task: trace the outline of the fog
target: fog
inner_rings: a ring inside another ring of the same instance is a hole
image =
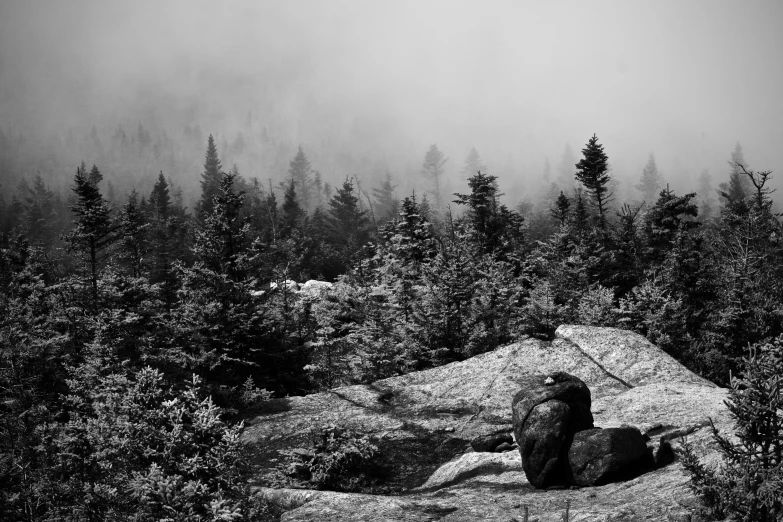
[[[300,143],[316,168],[332,183],[353,174],[372,183],[389,170],[404,191],[425,188],[418,174],[426,148],[435,142],[449,158],[447,175],[453,191],[465,185],[459,170],[473,145],[513,202],[540,188],[545,161],[550,160],[554,178],[567,143],[576,155],[594,132],[605,146],[622,194],[630,194],[650,153],[654,153],[663,176],[677,191],[694,190],[699,172],[708,168],[716,184],[727,179],[729,154],[740,141],[750,167],[780,172],[783,165],[783,2],[742,1],[571,2],[347,1],[57,1],[3,0],[0,4],[0,128],[8,135],[36,136],[39,150],[70,132],[83,137],[95,126],[105,145],[119,124],[131,135],[140,122],[154,135],[179,140],[186,126],[196,126],[230,144],[243,131],[248,146],[233,155],[220,150],[226,167],[236,162],[243,175],[279,181]],[[107,166],[118,187],[147,188],[147,174],[163,170],[195,196],[204,143],[199,145],[188,166],[150,159],[137,176]],[[78,161],[100,159],[63,154],[38,167],[51,182],[69,183]],[[33,172],[2,172],[5,179],[15,179]],[[264,141],[275,142],[275,161]]]

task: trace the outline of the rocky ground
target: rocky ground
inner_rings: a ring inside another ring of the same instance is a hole
[[[637,334],[617,329],[561,325],[553,341],[526,340],[459,363],[376,382],[372,385],[343,387],[327,393],[270,401],[263,413],[247,419],[244,437],[256,485],[273,501],[287,508],[283,521],[451,521],[474,520],[502,521],[523,520],[526,506],[532,521],[560,521],[568,505],[571,521],[685,520],[697,503],[687,486],[688,480],[678,462],[627,481],[581,489],[536,490],[526,481],[518,451],[476,453],[477,441],[511,433],[511,400],[524,376],[564,371],[582,379],[592,391],[594,424],[601,427],[635,426],[648,435],[653,446],[662,438],[671,439],[676,451],[684,435],[709,462],[718,461],[708,427],[710,418],[719,429],[730,431],[732,423],[724,404],[726,391],[699,377]],[[276,482],[274,468],[280,461],[278,450],[305,446],[313,428],[329,424],[349,426],[379,439],[381,474],[364,488],[374,494],[343,493],[266,487]]]

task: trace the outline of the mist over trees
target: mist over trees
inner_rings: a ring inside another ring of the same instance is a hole
[[[780,4],[704,5],[677,2],[572,4],[564,11],[543,1],[491,7],[450,2],[229,2],[225,7],[199,0],[158,3],[106,1],[12,2],[0,4],[0,513],[9,520],[275,520],[274,509],[246,486],[239,419],[275,399],[369,382],[470,358],[526,336],[549,339],[560,323],[611,326],[637,331],[695,372],[723,386],[741,368],[747,345],[767,345],[783,334],[783,232],[776,197],[783,139],[783,72],[765,54],[781,47]],[[743,78],[726,79],[741,61]],[[760,35],[735,41],[728,34]]]

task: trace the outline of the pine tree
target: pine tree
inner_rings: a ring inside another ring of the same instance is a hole
[[[576,179],[582,183],[588,191],[598,212],[598,225],[601,230],[605,230],[607,225],[606,216],[608,210],[607,206],[613,195],[607,186],[610,180],[608,172],[608,158],[603,149],[603,145],[598,144],[595,134],[582,151],[584,157],[576,165]]]
[[[422,169],[422,175],[431,182],[432,188],[431,192],[435,200],[436,208],[440,209],[442,206],[442,196],[441,192],[442,186],[442,179],[444,172],[444,165],[448,160],[438,148],[436,144],[432,144],[426,154]]]
[[[384,222],[396,217],[399,211],[399,200],[397,199],[395,190],[398,186],[392,184],[392,176],[387,172],[384,180],[382,181],[381,186],[372,190],[374,198],[378,206],[377,216],[380,222]]]
[[[232,278],[240,277],[244,266],[245,256],[250,243],[248,222],[241,217],[244,196],[242,192],[236,193],[234,186],[236,176],[230,172],[221,177],[220,184],[214,198],[213,212],[206,216],[202,227],[196,231],[196,237],[193,249],[198,259],[203,262],[205,266],[217,273],[227,275]]]
[[[297,184],[300,205],[307,214],[311,209],[311,186],[312,182],[310,177],[312,172],[312,168],[309,160],[300,145],[294,158],[290,161],[288,172],[296,186]]]
[[[479,171],[481,171],[485,174],[487,174],[487,169],[475,147],[472,147],[465,161],[463,168],[461,169],[461,173],[464,177],[468,178],[474,175]]]
[[[734,438],[724,435],[713,425],[713,435],[723,459],[719,468],[706,466],[697,456],[691,443],[684,445],[683,466],[691,476],[691,487],[701,498],[711,518],[736,520],[746,522],[777,522],[783,514],[783,497],[779,488],[783,477],[781,470],[783,462],[783,407],[780,370],[783,359],[783,336],[769,342],[752,346],[743,361],[740,377],[731,379],[726,405],[735,421]]]
[[[360,209],[358,197],[354,195],[354,184],[347,176],[341,187],[330,201],[330,214],[329,218],[331,242],[342,247],[345,254],[344,259],[348,260],[369,237],[368,232],[369,221],[365,211]]]
[[[740,215],[748,211],[748,206],[746,198],[750,197],[753,191],[753,187],[749,179],[743,172],[742,167],[749,168],[745,160],[741,145],[737,143],[735,148],[731,155],[731,159],[728,163],[730,168],[729,179],[728,183],[721,183],[719,186],[719,195],[723,198],[724,208],[730,210],[735,214]]]
[[[698,208],[692,201],[696,196],[695,192],[680,197],[676,196],[668,187],[661,191],[658,199],[645,218],[646,256],[653,267],[663,262],[669,251],[673,248],[675,240],[679,231],[689,231],[698,227],[700,223],[695,219],[698,214]]]
[[[642,172],[639,184],[636,185],[637,190],[641,193],[643,201],[648,203],[648,205],[652,203],[663,186],[662,178],[658,170],[654,155],[651,152],[647,163]]]
[[[161,170],[150,195],[149,202],[154,218],[156,219],[165,221],[169,215],[169,209],[171,202],[168,184]]]
[[[495,176],[485,175],[479,171],[468,179],[468,184],[472,192],[468,195],[454,193],[457,198],[454,203],[467,206],[466,218],[472,231],[471,238],[479,245],[481,253],[497,253],[510,251],[510,242],[521,238],[522,217],[516,212],[510,210],[499,202],[500,195]]]
[[[703,169],[698,180],[697,200],[699,208],[699,215],[702,222],[708,223],[712,217],[713,211],[712,195],[713,191],[712,184],[712,177],[707,169]]]
[[[204,166],[204,171],[201,176],[201,184],[202,194],[197,206],[198,217],[202,219],[213,212],[213,199],[218,192],[221,182],[222,172],[222,168],[214,138],[210,133],[208,140]]]
[[[148,244],[147,234],[149,225],[145,220],[139,207],[137,191],[133,190],[129,195],[127,201],[122,208],[119,217],[119,246],[121,254],[120,259],[121,263],[129,267],[130,274],[134,277],[142,277],[142,262],[147,252]]]
[[[303,228],[303,221],[305,214],[298,201],[297,197],[295,180],[292,178],[286,187],[284,197],[284,201],[281,209],[280,228],[280,237],[284,239],[291,237],[294,232]]]
[[[566,225],[569,219],[571,202],[562,190],[556,201],[555,207],[550,210],[551,214],[554,219],[557,220],[561,227]]]
[[[68,250],[76,254],[86,263],[91,284],[93,307],[97,308],[98,298],[98,274],[101,266],[106,258],[109,247],[116,241],[116,230],[111,221],[109,205],[100,193],[98,186],[90,180],[102,178],[96,166],[92,168],[89,178],[83,166],[77,170],[72,189],[76,196],[76,204],[70,208],[76,217],[72,231],[62,238],[68,245]]]

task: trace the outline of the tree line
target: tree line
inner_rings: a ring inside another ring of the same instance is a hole
[[[464,359],[528,336],[550,338],[559,323],[619,326],[639,332],[701,375],[725,384],[748,343],[765,342],[783,333],[780,221],[772,209],[769,171],[757,172],[734,160],[729,182],[721,187],[718,212],[705,212],[709,199],[693,193],[678,195],[663,186],[652,156],[639,182],[644,201],[616,204],[608,154],[594,135],[573,165],[574,190],[554,185],[543,205],[511,209],[502,203],[498,177],[488,174],[477,152],[471,151],[464,170],[469,190],[445,201],[441,183],[445,158],[434,144],[427,153],[421,172],[432,183],[432,195],[412,193],[398,200],[391,176],[368,193],[355,178],[346,177],[337,188],[326,184],[300,147],[289,164],[288,179],[275,188],[243,177],[236,167],[224,172],[213,137],[208,137],[198,202],[190,212],[162,171],[149,194],[129,193],[116,209],[104,194],[99,166],[78,166],[68,198],[55,194],[38,176],[23,195],[2,206],[3,241],[0,250],[0,424],[2,508],[12,519],[41,520],[121,518],[131,512],[155,521],[168,511],[206,517],[260,518],[269,511],[242,486],[237,429],[224,421],[269,397],[307,393],[344,384],[367,382]],[[206,447],[213,460],[182,468],[182,461],[203,455]],[[293,283],[312,279],[331,282],[306,291]]]

